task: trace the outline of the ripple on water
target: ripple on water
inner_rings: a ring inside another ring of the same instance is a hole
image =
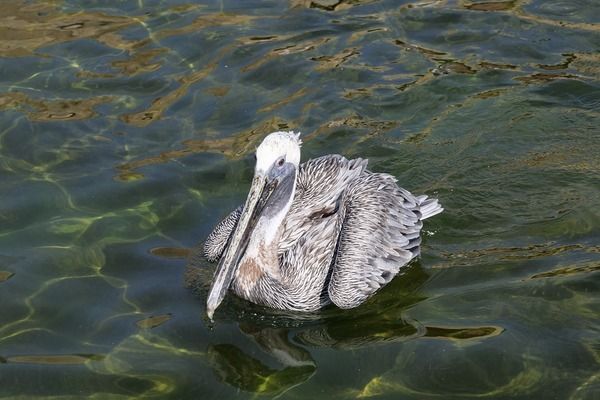
[[[592,398],[598,391],[598,268],[600,143],[598,139],[600,59],[597,1],[474,1],[236,0],[182,5],[179,1],[87,2],[30,2],[3,2],[0,8],[0,254],[0,393],[6,397],[120,397],[219,398],[265,396],[309,398]],[[242,202],[253,171],[251,155],[265,135],[276,130],[301,130],[304,159],[330,153],[369,158],[371,170],[393,174],[404,188],[438,197],[446,211],[425,223],[422,256],[363,306],[349,311],[328,307],[318,313],[302,314],[269,310],[228,295],[211,325],[205,316],[205,299],[215,267],[199,257],[200,244],[217,221]]]

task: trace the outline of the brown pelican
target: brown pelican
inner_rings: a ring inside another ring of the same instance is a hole
[[[300,164],[300,138],[293,132],[275,132],[268,135],[257,148],[255,172],[246,202],[217,225],[204,243],[203,254],[210,261],[219,261],[207,301],[207,313],[210,319],[230,287],[238,296],[255,303],[283,310],[314,311],[332,303],[341,308],[355,308],[391,280],[403,266],[419,254],[421,221],[443,211],[437,199],[414,195],[398,186],[395,178],[388,174],[368,172],[366,159],[349,160],[339,155],[326,155]]]

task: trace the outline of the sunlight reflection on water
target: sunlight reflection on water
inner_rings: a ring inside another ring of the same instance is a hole
[[[598,343],[599,181],[600,28],[595,18],[600,12],[596,1],[338,1],[320,0],[204,2],[200,5],[177,1],[62,1],[17,1],[0,4],[0,288],[0,397],[152,396],[170,398],[274,397],[505,398],[596,398],[600,350]],[[359,309],[343,311],[329,308],[318,314],[300,315],[266,310],[229,295],[211,326],[205,318],[204,300],[214,266],[205,263],[186,271],[186,256],[221,218],[243,201],[252,173],[251,153],[267,133],[285,128],[303,131],[303,158],[330,153],[369,158],[371,170],[392,173],[406,189],[438,196],[447,211],[426,223],[423,257]]]

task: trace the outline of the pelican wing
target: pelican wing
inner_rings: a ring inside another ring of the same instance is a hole
[[[238,222],[243,208],[243,204],[233,211],[215,227],[206,240],[203,247],[203,255],[208,261],[213,262],[219,260],[228,242],[230,237]]]
[[[397,186],[395,178],[387,174],[372,173],[367,171],[352,182],[344,194],[343,220],[328,290],[331,301],[341,308],[350,308],[358,306],[379,289],[389,283],[402,267],[419,254],[420,236],[424,214],[420,212],[421,206],[425,208],[429,217],[442,210],[435,200],[425,196],[415,197],[409,192]]]
[[[300,238],[311,239],[306,237],[309,231],[319,224],[319,220],[326,218],[338,212],[343,194],[352,181],[356,180],[366,169],[368,161],[360,158],[349,160],[340,155],[333,154],[311,159],[300,165],[296,183],[296,192],[289,212],[285,220],[282,236],[279,246],[279,252],[283,253],[295,246]]]

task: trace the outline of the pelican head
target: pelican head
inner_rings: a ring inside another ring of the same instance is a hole
[[[261,229],[264,240],[268,244],[275,240],[278,229],[286,215],[293,199],[297,172],[300,161],[300,151],[301,141],[298,133],[290,132],[275,132],[268,135],[258,147],[256,153],[256,163],[254,177],[241,216],[217,267],[207,301],[207,313],[211,321],[215,310],[219,306],[226,294],[234,278],[239,263],[245,252],[253,232],[257,229]]]

